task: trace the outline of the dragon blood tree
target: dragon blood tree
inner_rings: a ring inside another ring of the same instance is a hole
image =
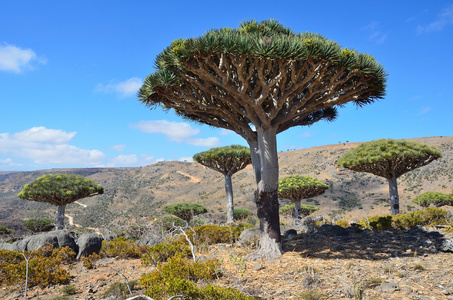
[[[294,210],[294,216],[295,224],[298,225],[300,220],[299,221],[300,209],[300,204],[301,200],[314,197],[321,195],[328,189],[328,185],[315,178],[308,176],[294,175],[285,177],[279,180],[278,185],[278,194],[280,198],[288,199],[293,201],[295,205]]]
[[[199,153],[193,156],[193,160],[207,167],[222,173],[225,177],[225,188],[227,196],[227,223],[234,222],[234,207],[232,181],[232,175],[241,170],[251,163],[250,149],[246,147],[238,145],[234,145],[230,146],[214,148],[207,151]]]
[[[58,206],[58,210],[56,220],[56,229],[59,230],[64,228],[65,209],[67,204],[71,203],[83,198],[99,195],[104,193],[104,188],[92,180],[79,175],[66,174],[68,175],[60,174],[54,175],[48,174],[50,175],[44,175],[38,178],[33,182],[25,185],[22,191],[17,196],[21,199],[49,203]]]
[[[359,172],[367,172],[387,179],[389,184],[389,188],[391,211],[392,215],[399,214],[399,198],[397,184],[397,178],[410,171],[428,164],[442,156],[441,152],[437,149],[428,145],[415,142],[411,142],[403,140],[383,139],[364,143],[346,153],[338,160],[337,165],[346,168]]]
[[[167,213],[172,214],[181,219],[185,221],[185,227],[187,228],[188,224],[193,218],[195,216],[206,213],[207,209],[203,206],[199,204],[189,202],[181,202],[183,203],[179,203],[168,205],[164,207],[164,211]]]
[[[186,119],[234,131],[249,143],[257,187],[255,198],[261,231],[259,247],[249,258],[274,259],[282,254],[279,220],[277,134],[294,126],[309,125],[321,120],[333,121],[336,116],[336,108],[348,102],[363,106],[383,97],[385,92],[386,71],[372,56],[346,48],[318,34],[308,33],[296,33],[274,20],[258,22],[252,20],[241,23],[238,29],[224,28],[210,30],[200,37],[175,40],[156,57],[156,70],[146,78],[138,94],[140,101],[150,108],[161,106],[165,109],[171,109]]]

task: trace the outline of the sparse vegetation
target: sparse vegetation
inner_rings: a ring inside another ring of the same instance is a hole
[[[423,207],[428,207],[432,205],[437,207],[446,206],[444,205],[453,206],[453,194],[446,194],[438,192],[427,192],[415,197],[412,201],[412,202],[419,205]]]

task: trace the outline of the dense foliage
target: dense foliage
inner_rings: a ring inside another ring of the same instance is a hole
[[[393,216],[389,215],[379,216],[374,216],[367,218],[363,219],[358,225],[362,228],[370,228],[376,230],[390,229],[391,228],[408,229],[412,228],[416,226],[432,226],[442,224],[448,224],[448,211],[442,209],[429,207],[427,208],[405,214],[398,214]]]
[[[207,212],[207,209],[203,206],[199,204],[186,202],[182,202],[184,203],[178,203],[169,205],[163,208],[166,213],[172,214],[188,222],[195,216],[198,215],[203,214]]]
[[[210,150],[198,153],[193,156],[193,160],[207,167],[215,170],[223,174],[227,174],[232,175],[240,170],[244,169],[244,168],[251,163],[250,148],[239,145],[228,146],[215,148],[210,149]]]
[[[0,235],[7,235],[14,234],[15,232],[15,231],[6,227],[2,225],[0,225]]]
[[[47,218],[40,218],[36,219],[32,219],[24,221],[23,221],[22,225],[26,228],[36,233],[41,232],[51,231],[55,226],[55,220]]]
[[[157,300],[167,299],[172,296],[182,294],[185,298],[194,300],[198,299],[202,300],[209,299],[242,300],[249,300],[256,299],[240,293],[239,291],[233,288],[225,288],[208,284],[202,288],[198,287],[197,282],[205,282],[214,280],[222,276],[220,264],[217,260],[209,260],[202,262],[194,262],[178,255],[176,255],[168,259],[167,263],[161,263],[157,266],[157,270],[147,274],[142,274],[140,280],[140,284],[146,288],[145,295]]]
[[[65,284],[69,282],[71,276],[63,265],[75,260],[75,253],[68,247],[52,249],[52,246],[46,246],[37,251],[25,251],[24,254],[29,261],[29,267],[28,286],[31,287],[35,286],[46,287],[50,285],[61,284]],[[24,285],[26,277],[26,261],[21,252],[17,251],[0,250],[0,285]]]
[[[65,174],[60,174],[54,175],[50,174],[48,175],[44,175],[38,178],[34,182],[25,185],[22,191],[17,196],[22,199],[48,203],[59,206],[68,204],[80,199],[104,193],[104,188],[92,180],[79,175]]]
[[[355,171],[371,173],[388,179],[393,178],[397,178],[406,173],[412,170],[428,164],[434,160],[442,157],[441,152],[435,148],[421,143],[405,141],[405,140],[383,139],[379,140],[363,143],[343,155],[337,162],[338,165]]]
[[[126,239],[126,237],[122,236],[117,238],[110,241],[106,240],[102,241],[102,246],[100,254],[103,257],[108,257],[129,258],[140,258],[146,251],[146,246],[138,246],[134,241]]]
[[[279,180],[278,193],[280,198],[289,199],[293,201],[299,201],[299,200],[318,196],[324,193],[328,189],[328,185],[315,178],[308,176],[294,175],[285,177]]]
[[[233,211],[235,221],[236,220],[243,220],[251,216],[252,216],[252,211],[248,209],[244,208],[235,208]]]
[[[453,194],[446,194],[438,192],[427,192],[415,197],[412,201],[412,202],[419,205],[423,207],[428,207],[431,205],[438,207],[447,205],[452,206],[453,206]]]

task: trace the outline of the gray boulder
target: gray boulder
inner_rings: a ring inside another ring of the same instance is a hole
[[[27,237],[20,241],[15,242],[19,251],[28,251],[37,250],[42,247],[49,243],[55,248],[68,246],[72,250],[77,253],[78,251],[78,247],[75,242],[73,233],[70,233],[65,230],[56,230],[40,234]]]
[[[87,234],[82,234],[76,241],[79,250],[76,258],[79,259],[82,257],[86,257],[94,253],[99,254],[101,249],[102,245],[103,238],[99,235],[95,233],[85,233]]]
[[[13,243],[14,244],[6,243],[2,242],[1,244],[0,242],[0,250],[17,251],[19,250],[17,246],[17,244]]]
[[[453,252],[453,239],[441,239],[439,245],[439,251],[446,252]]]

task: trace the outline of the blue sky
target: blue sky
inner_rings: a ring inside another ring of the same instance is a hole
[[[278,150],[283,151],[348,141],[355,142],[386,138],[408,138],[430,136],[447,136],[453,134],[453,75],[453,1],[257,1],[17,1],[0,1],[0,171],[77,167],[123,167],[142,166],[163,160],[187,160],[197,153],[218,146],[247,143],[232,132],[186,122],[172,113],[148,109],[137,100],[136,92],[144,78],[152,72],[156,55],[175,39],[200,36],[210,28],[237,27],[242,20],[275,18],[296,32],[310,31],[321,34],[345,47],[372,54],[389,72],[386,98],[360,109],[350,105],[340,109],[338,119],[332,123],[320,122],[309,127],[295,127],[278,135]]]

